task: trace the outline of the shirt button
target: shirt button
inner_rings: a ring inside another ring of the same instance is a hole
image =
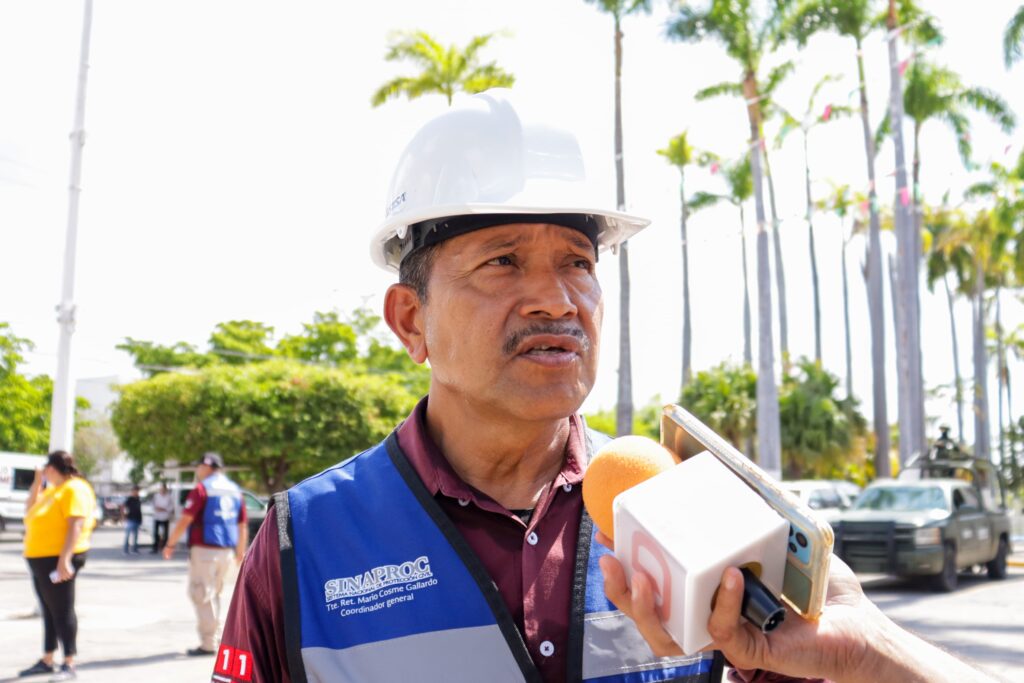
[[[539,538],[535,532],[531,532],[527,537],[527,541],[531,546],[535,546],[538,542]]]
[[[458,504],[463,507],[468,506],[471,500],[463,498],[459,498],[458,500]]]
[[[563,485],[563,491],[567,493],[572,491],[573,485],[568,483]]]
[[[543,656],[548,657],[554,654],[555,648],[553,644],[549,641],[543,641],[540,646],[540,652]]]

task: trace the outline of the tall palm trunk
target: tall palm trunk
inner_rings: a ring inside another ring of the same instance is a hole
[[[774,358],[772,332],[771,269],[762,185],[761,153],[762,140],[760,136],[761,116],[756,78],[754,71],[748,70],[743,80],[744,97],[748,103],[748,116],[750,131],[750,155],[757,226],[757,249],[759,316],[759,360],[757,378],[757,429],[759,462],[764,470],[778,478],[781,474],[781,445],[778,396],[774,376]]]
[[[803,145],[805,165],[806,217],[810,258],[812,282],[815,346],[815,360],[820,364],[822,360],[821,341],[821,318],[819,280],[813,226],[813,205],[811,189],[807,135],[806,129],[803,138]],[[845,278],[845,261],[844,263],[844,280]]]
[[[995,293],[995,331],[997,346],[997,372],[998,424],[999,444],[1000,464],[1006,461],[1003,401],[1003,397],[1006,384],[1006,369],[1005,348],[1003,341],[1003,330],[1001,320],[1001,311],[1000,288],[997,287]]]
[[[963,400],[963,385],[959,362],[958,339],[954,311],[954,300],[947,276],[942,276],[947,296],[947,301],[950,321],[954,371],[955,377],[955,394],[957,409],[958,431],[958,443],[963,443],[964,435]]]
[[[846,257],[847,241],[844,236],[842,243],[841,254],[841,267],[843,291],[843,307],[845,338],[846,387],[846,396],[848,400],[853,397],[852,383],[852,347],[849,308],[849,296],[848,279]]]
[[[882,286],[882,265],[880,239],[880,225],[875,180],[875,153],[873,136],[870,124],[862,47],[862,40],[856,39],[861,117],[867,162],[869,185],[868,191],[870,216],[869,241],[867,252],[867,282],[871,338],[873,389],[873,427],[876,438],[876,444],[874,461],[876,476],[887,477],[891,472],[889,459],[890,443],[886,403],[884,329],[884,308]]]
[[[745,221],[744,210],[741,203],[740,208],[741,235],[741,248],[743,283],[743,318],[744,340],[744,363],[748,366],[752,366],[752,345],[751,310],[749,292],[749,284],[746,241],[745,236]]]
[[[975,257],[975,279],[973,297],[973,328],[974,400],[975,457],[990,459],[990,444],[988,414],[987,379],[987,357],[985,345],[985,331],[984,327],[985,315],[983,294],[984,290],[984,276],[983,265],[980,258]]]
[[[894,205],[897,257],[896,285],[893,294],[896,311],[896,347],[899,406],[900,446],[899,450],[900,464],[905,464],[914,454],[923,452],[923,410],[919,411],[917,405],[919,394],[923,398],[923,392],[918,391],[916,364],[911,357],[922,352],[918,339],[917,280],[917,267],[918,255],[915,251],[914,222],[910,212],[910,193],[906,171],[903,132],[903,95],[897,50],[898,28],[895,0],[889,0],[887,45],[890,70],[889,108],[895,151],[896,183],[897,190]]]
[[[899,392],[897,405],[898,445],[900,455],[900,467],[906,462],[902,454],[909,440],[909,434],[905,434],[906,424],[910,412],[908,397],[905,392]],[[888,270],[890,290],[891,308],[893,319],[893,330],[899,330],[901,326],[900,320],[902,312],[898,301],[897,266],[891,253],[888,257]],[[897,339],[897,351],[899,356],[899,344]]]
[[[776,280],[776,287],[779,298],[778,306],[780,333],[780,348],[782,359],[783,373],[788,374],[790,367],[790,359],[788,343],[788,323],[785,280],[781,246],[780,221],[777,211],[774,184],[768,154],[765,149],[762,154],[769,193],[769,202],[772,220],[771,240],[773,246]]]
[[[688,211],[686,202],[684,169],[680,167],[680,176],[681,222],[682,290],[683,303],[682,340],[682,364],[680,390],[680,397],[687,383],[691,380],[691,316],[688,259],[688,244],[687,225]]]
[[[630,284],[628,250],[628,242],[623,242],[619,247],[620,304],[619,333],[619,366],[616,417],[616,435],[632,434],[633,413],[630,324]],[[615,82],[614,96],[615,100],[614,138],[615,152],[617,205],[619,211],[625,211],[621,86],[622,54],[622,36],[620,17],[616,14],[614,18]]]

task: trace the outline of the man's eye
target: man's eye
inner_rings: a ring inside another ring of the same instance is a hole
[[[593,263],[589,259],[582,258],[574,260],[573,264],[575,267],[583,269],[589,272],[593,269]]]
[[[498,265],[502,266],[513,265],[513,258],[509,255],[502,255],[489,260],[487,263],[489,265]]]

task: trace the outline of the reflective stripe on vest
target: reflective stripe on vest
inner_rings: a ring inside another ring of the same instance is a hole
[[[501,596],[483,566],[415,473],[392,434],[385,442],[274,497],[280,544],[289,671],[292,681],[509,681],[541,681],[540,675]],[[608,551],[592,541],[593,526],[585,512],[581,521],[574,580],[568,680],[601,683],[641,683],[672,680],[699,683],[721,677],[721,658],[712,654],[656,659],[631,621],[606,600],[597,558]]]
[[[216,472],[202,481],[207,496],[202,516],[203,534],[203,543],[210,546],[233,547],[238,544],[238,524],[242,499],[241,489],[222,473]]]

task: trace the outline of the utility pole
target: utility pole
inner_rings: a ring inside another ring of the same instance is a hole
[[[71,450],[73,443],[75,397],[73,377],[71,370],[71,338],[75,328],[76,309],[73,298],[74,290],[77,229],[82,150],[85,141],[84,114],[92,13],[92,0],[84,0],[83,23],[77,91],[73,127],[70,134],[71,148],[68,212],[61,297],[56,309],[60,329],[57,370],[53,388],[49,450]]]

